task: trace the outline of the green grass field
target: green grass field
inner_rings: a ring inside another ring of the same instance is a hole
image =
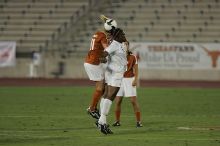
[[[220,146],[220,89],[197,89],[175,88],[138,88],[138,98],[142,113],[142,119],[144,127],[140,128],[135,128],[135,120],[133,110],[131,105],[129,99],[124,99],[122,109],[122,116],[121,127],[111,127],[114,135],[103,135],[94,125],[94,120],[86,112],[93,88],[89,87],[4,87],[0,87],[0,145],[5,146]],[[108,117],[109,124],[114,123],[114,104]],[[177,127],[186,127],[181,129]]]

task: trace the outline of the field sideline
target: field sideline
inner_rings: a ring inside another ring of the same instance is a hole
[[[93,87],[0,87],[0,145],[5,146],[70,146],[83,146],[87,145],[92,146],[149,146],[220,146],[220,89],[186,88],[139,88],[138,93],[142,114],[143,123],[144,127],[140,128],[136,128],[134,115],[128,99],[124,99],[122,115],[122,127],[111,127],[114,133],[113,135],[103,135],[95,128],[93,119],[86,114],[86,109],[92,93]],[[109,124],[114,123],[114,104],[109,116]]]
[[[18,87],[25,86],[38,86],[42,87],[53,86],[94,86],[94,82],[91,81],[87,79],[81,79],[63,78],[0,78],[0,87],[11,86],[20,86]],[[203,88],[220,88],[220,81],[201,81],[183,80],[140,80],[140,86],[143,87],[182,87]]]

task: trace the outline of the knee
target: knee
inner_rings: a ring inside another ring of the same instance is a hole
[[[96,83],[96,90],[100,91],[104,91],[104,85],[101,81],[100,83]]]
[[[100,85],[97,85],[96,88],[97,91],[101,91],[104,92],[104,86]]]
[[[104,94],[104,88],[100,87],[96,87],[96,91],[103,92]]]
[[[137,103],[135,98],[131,98],[131,103],[132,105],[136,105]]]
[[[136,105],[135,101],[132,100],[131,103],[133,106]]]
[[[119,101],[117,101],[116,104],[116,106],[121,106],[121,102]]]

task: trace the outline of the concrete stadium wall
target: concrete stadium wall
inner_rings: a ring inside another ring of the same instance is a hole
[[[42,65],[42,76],[48,78],[55,77],[50,73],[55,72],[58,70],[58,66],[59,62],[63,62],[65,65],[64,70],[64,74],[59,77],[62,78],[87,78],[86,72],[84,70],[84,65],[83,67],[84,59],[83,57],[73,57],[65,59],[60,58],[62,57],[54,56],[47,56],[43,64]]]
[[[73,57],[66,59],[61,58],[60,55],[56,54],[46,54],[42,56],[42,58],[41,62],[39,66],[36,66],[35,70],[37,71],[37,77],[48,78],[53,78],[56,76],[52,73],[58,73],[59,71],[59,63],[62,62],[64,63],[64,70],[63,74],[57,76],[60,78],[87,78],[87,76],[84,70],[83,64],[84,58],[82,57]],[[4,67],[0,68],[0,77],[2,78],[7,77],[9,78],[14,77],[23,78],[30,77],[30,65],[32,62],[32,60],[30,59],[24,58],[26,59],[17,59],[16,62],[16,66],[12,67]]]
[[[17,59],[16,62],[16,66],[12,67],[0,67],[0,77],[28,77],[29,73],[29,65],[31,60],[29,59]]]
[[[78,58],[62,59],[62,58],[58,56],[47,55],[46,54],[45,59],[42,60],[40,65],[35,68],[37,71],[37,77],[48,78],[53,78],[56,76],[52,74],[55,73],[59,73],[59,65],[58,67],[59,62],[63,62],[64,64],[64,70],[63,74],[59,75],[58,76],[58,77],[63,78],[85,78],[87,77],[83,67],[83,58]],[[30,77],[30,70],[29,72],[31,61],[32,63],[31,59],[17,59],[15,67],[8,67],[0,68],[0,77]]]
[[[70,58],[64,59],[57,55],[56,55],[47,54],[42,57],[42,62],[37,69],[38,71],[38,77],[47,78],[53,78],[56,76],[51,73],[59,71],[58,70],[58,66],[59,62],[63,62],[65,65],[63,75],[57,76],[60,78],[88,78],[84,69],[83,63],[84,59],[84,57],[75,56]],[[145,79],[150,80],[154,79],[165,80],[193,80],[214,81],[220,81],[220,71],[218,70],[164,70],[149,70],[139,69],[140,80],[141,79]],[[0,77],[29,77],[29,69],[31,61],[31,59],[17,59],[15,67],[8,67],[0,68]]]

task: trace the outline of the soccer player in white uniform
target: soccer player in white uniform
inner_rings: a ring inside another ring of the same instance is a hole
[[[116,95],[120,88],[124,73],[126,70],[127,64],[126,51],[127,47],[125,43],[126,41],[125,35],[123,31],[119,28],[117,28],[112,34],[112,41],[110,45],[105,50],[101,59],[100,57],[101,62],[105,62],[107,61],[106,74],[105,72],[106,85],[105,92],[103,96],[104,98],[101,99],[100,105],[101,115],[99,119],[96,123],[102,133],[107,134],[108,134],[112,133],[107,124],[106,116],[108,115],[113,100],[115,99]],[[108,62],[106,59],[106,57],[108,57]]]

